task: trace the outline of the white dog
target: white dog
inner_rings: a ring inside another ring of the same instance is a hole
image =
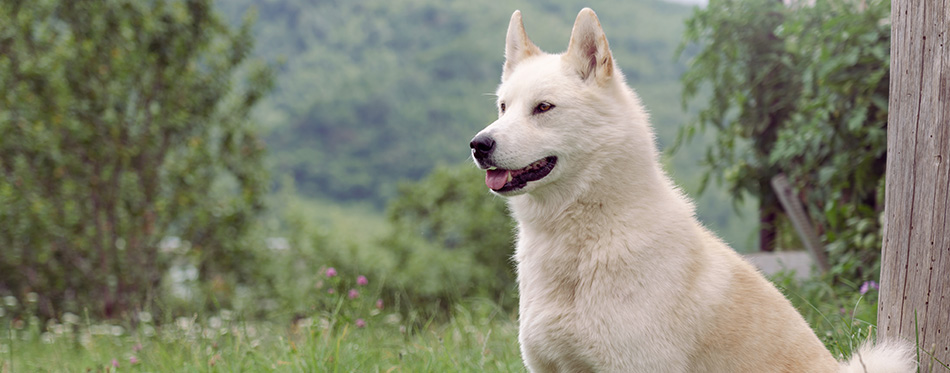
[[[861,348],[851,362],[839,365],[792,306],[774,286],[696,220],[691,202],[676,188],[660,166],[653,133],[638,97],[627,85],[613,58],[599,21],[591,9],[583,9],[577,17],[566,53],[556,55],[544,53],[528,39],[518,10],[512,15],[508,31],[502,82],[497,91],[499,118],[475,136],[470,145],[477,165],[487,171],[485,183],[494,192],[508,198],[510,210],[518,222],[517,266],[520,294],[520,344],[525,365],[533,372],[830,372],[837,371],[910,372],[915,365],[906,346],[898,343]]]

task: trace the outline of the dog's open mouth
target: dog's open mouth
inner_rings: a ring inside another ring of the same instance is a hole
[[[496,192],[502,193],[520,189],[526,186],[528,182],[542,179],[549,174],[554,167],[558,158],[554,156],[550,156],[532,163],[524,168],[516,170],[510,170],[498,168],[494,168],[487,170],[485,182],[488,187]]]

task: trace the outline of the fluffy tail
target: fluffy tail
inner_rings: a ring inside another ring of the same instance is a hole
[[[914,356],[914,350],[912,345],[901,341],[887,341],[875,345],[869,342],[865,344],[853,353],[852,357],[848,361],[840,363],[839,373],[910,373],[916,371],[917,365]]]

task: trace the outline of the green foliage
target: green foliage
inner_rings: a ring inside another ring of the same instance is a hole
[[[881,242],[879,216],[883,206],[883,182],[885,159],[890,26],[886,21],[890,13],[889,1],[869,1],[866,10],[844,0],[817,1],[814,6],[787,8],[774,1],[722,1],[712,1],[706,10],[698,10],[688,24],[686,43],[699,42],[703,49],[696,57],[689,73],[684,76],[684,98],[694,97],[707,82],[713,93],[708,106],[700,112],[697,122],[684,129],[681,135],[686,138],[711,124],[721,131],[707,158],[707,173],[722,176],[733,192],[771,193],[766,187],[768,178],[780,172],[785,172],[794,183],[826,242],[837,279],[852,287],[862,279],[877,278]]]
[[[424,323],[436,317],[443,321],[459,302],[474,299],[487,299],[509,310],[514,308],[517,298],[512,264],[509,259],[513,253],[513,223],[506,212],[503,199],[491,195],[479,180],[484,175],[470,163],[452,167],[439,167],[421,181],[401,184],[399,196],[391,202],[387,219],[378,221],[371,215],[360,216],[358,221],[347,223],[340,221],[320,223],[319,213],[306,206],[320,207],[327,213],[324,203],[300,199],[292,188],[284,188],[274,204],[283,211],[281,232],[287,237],[288,249],[272,252],[270,260],[262,265],[262,271],[272,274],[268,283],[251,290],[259,307],[242,302],[238,309],[270,318],[288,319],[295,315],[333,308],[326,303],[329,282],[324,274],[331,267],[345,278],[350,289],[359,274],[371,280],[367,288],[379,293],[387,306],[398,310],[414,323]],[[352,206],[346,211],[360,211]]]
[[[399,270],[394,279],[409,297],[408,302],[416,307],[427,304],[439,304],[443,307],[465,298],[475,296],[488,298],[509,309],[516,305],[515,277],[512,261],[514,224],[507,213],[503,199],[490,194],[482,183],[474,182],[483,177],[483,173],[472,165],[465,164],[452,168],[440,167],[422,181],[401,185],[399,196],[390,204],[388,213],[393,232],[382,242],[397,258]]]
[[[760,243],[762,250],[773,250],[777,223],[776,216],[780,208],[777,197],[770,187],[770,179],[778,172],[767,161],[769,152],[774,145],[778,130],[794,109],[800,83],[797,74],[793,70],[794,56],[784,50],[780,37],[774,33],[786,19],[784,4],[773,0],[736,1],[735,0],[711,1],[706,10],[697,10],[692,18],[688,20],[682,48],[688,43],[699,43],[703,47],[691,62],[691,68],[683,75],[684,91],[684,102],[696,96],[707,80],[713,83],[710,105],[699,112],[697,121],[681,129],[679,141],[690,138],[696,131],[712,124],[716,135],[716,146],[709,146],[703,162],[707,169],[701,185],[704,189],[712,174],[720,184],[725,181],[735,201],[739,202],[747,195],[754,195],[759,199]]]
[[[263,143],[247,122],[249,110],[271,86],[271,71],[263,66],[243,63],[252,48],[249,23],[234,31],[213,13],[211,1],[155,1],[65,2],[45,1],[6,1],[0,4],[0,97],[0,255],[0,294],[39,294],[38,312],[45,317],[86,310],[94,317],[113,317],[152,306],[161,293],[162,281],[172,264],[195,265],[200,279],[223,303],[234,280],[252,280],[256,275],[249,238],[269,180],[263,168]],[[234,77],[240,68],[249,78],[235,89]]]
[[[779,132],[776,146],[769,155],[769,162],[782,168],[795,183],[814,220],[823,230],[828,251],[835,260],[834,273],[842,275],[840,280],[851,281],[878,278],[882,238],[881,215],[884,205],[884,178],[886,163],[886,132],[888,109],[890,26],[886,21],[890,15],[889,1],[871,1],[865,11],[856,11],[852,4],[835,1],[817,2],[816,7],[800,9],[797,17],[786,24],[787,48],[800,57],[804,85],[796,112]]]
[[[682,48],[688,43],[699,43],[703,48],[691,61],[691,67],[683,77],[685,101],[696,96],[705,83],[711,83],[710,104],[699,112],[695,122],[681,130],[681,140],[711,125],[716,131],[716,145],[708,147],[704,163],[707,168],[706,179],[714,175],[720,183],[724,181],[729,185],[735,199],[740,200],[745,192],[760,196],[771,193],[768,182],[775,172],[767,161],[769,152],[775,142],[778,128],[787,119],[794,107],[799,89],[791,55],[784,50],[781,40],[773,33],[784,21],[786,12],[782,3],[772,0],[741,1],[737,0],[713,0],[705,10],[696,10],[693,17],[688,20]]]

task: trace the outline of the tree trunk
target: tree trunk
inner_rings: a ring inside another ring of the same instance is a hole
[[[770,182],[771,176],[767,179],[760,180],[759,191],[759,239],[760,251],[765,252],[773,252],[775,249],[777,234],[777,229],[776,225],[779,211],[778,199],[773,191]]]
[[[918,343],[922,372],[943,371],[950,360],[950,226],[948,196],[950,192],[950,42],[950,0],[892,0],[892,21],[890,81],[884,235],[881,270],[881,293],[878,319],[881,339],[898,338]]]

